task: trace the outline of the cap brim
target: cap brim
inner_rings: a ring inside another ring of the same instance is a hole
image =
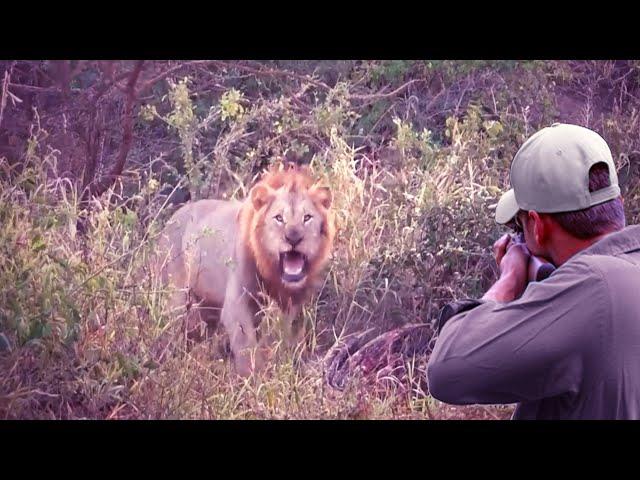
[[[497,223],[501,224],[505,224],[509,223],[513,219],[520,209],[517,203],[515,196],[514,190],[510,189],[501,197],[497,205],[496,210],[495,218]]]

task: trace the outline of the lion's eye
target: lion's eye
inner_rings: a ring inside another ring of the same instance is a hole
[[[310,219],[311,221],[312,215],[306,214],[304,217],[304,223],[307,223]]]
[[[283,219],[282,215],[279,214],[274,217],[277,222],[279,223],[283,223],[284,220]]]

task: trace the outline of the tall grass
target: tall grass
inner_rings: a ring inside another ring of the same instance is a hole
[[[398,324],[431,320],[419,307],[439,301],[412,291],[420,281],[440,282],[434,270],[441,257],[478,264],[468,251],[431,242],[425,224],[431,215],[442,221],[442,211],[454,200],[462,201],[470,189],[484,202],[487,189],[471,170],[456,170],[464,143],[420,158],[405,152],[398,171],[383,169],[345,142],[333,129],[329,149],[312,160],[311,168],[333,188],[339,233],[324,287],[304,311],[309,331],[306,347],[282,353],[276,342],[268,371],[244,381],[235,377],[225,357],[223,334],[214,335],[200,343],[189,343],[179,319],[169,315],[165,308],[166,292],[149,268],[157,234],[171,210],[162,199],[154,178],[129,171],[125,178],[137,180],[135,197],[122,198],[112,189],[91,204],[86,236],[75,231],[80,212],[79,195],[72,183],[54,176],[58,152],[37,153],[47,146],[34,144],[23,165],[11,168],[4,161],[0,213],[3,222],[0,279],[2,286],[2,331],[10,349],[2,354],[3,373],[0,383],[2,416],[12,418],[366,418],[439,416],[436,402],[418,388],[400,396],[394,388],[384,396],[360,387],[356,378],[344,392],[334,391],[324,385],[322,357],[328,347],[349,333],[371,328],[379,332]],[[277,339],[277,308],[267,308],[263,330]],[[415,367],[416,378],[422,376],[423,362]],[[478,258],[484,247],[477,244]]]

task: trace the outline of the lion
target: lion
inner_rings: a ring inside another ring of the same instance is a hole
[[[257,329],[261,319],[261,291],[274,300],[284,314],[284,337],[289,345],[298,344],[305,334],[300,317],[302,307],[319,284],[332,249],[335,232],[334,218],[331,209],[332,191],[313,179],[307,167],[291,164],[270,169],[251,190],[245,201],[200,200],[183,206],[172,215],[161,236],[158,251],[163,260],[159,268],[162,281],[175,289],[169,301],[174,310],[185,309],[191,295],[210,308],[221,309],[220,320],[229,336],[231,351],[237,373],[245,377],[264,365],[264,356],[258,348]]]

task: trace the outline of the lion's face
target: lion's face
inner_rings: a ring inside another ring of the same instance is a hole
[[[252,248],[256,257],[260,273],[272,281],[278,281],[287,291],[298,291],[306,288],[311,277],[322,267],[328,256],[333,236],[333,226],[329,211],[331,203],[331,191],[326,187],[321,187],[301,181],[275,183],[276,188],[272,188],[267,182],[260,183],[251,190],[251,200],[256,213],[253,223],[252,240]],[[305,180],[304,176],[297,180]]]
[[[321,212],[307,192],[288,192],[281,189],[275,192],[273,200],[264,212],[261,236],[261,242],[265,252],[269,255],[273,263],[277,263],[281,281],[288,289],[303,288],[311,266],[316,263],[318,255],[322,253],[323,244],[326,240],[322,233],[323,224],[326,220],[326,216]]]

